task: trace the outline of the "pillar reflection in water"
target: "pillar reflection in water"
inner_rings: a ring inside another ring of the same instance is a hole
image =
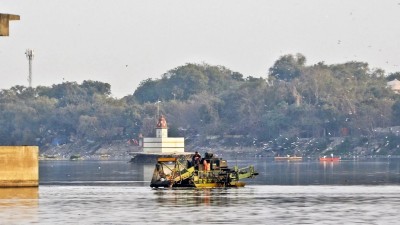
[[[37,213],[38,215],[38,198],[39,196],[37,187],[29,188],[23,187],[25,188],[0,188],[0,216],[2,224],[20,224],[33,223],[38,222]]]
[[[154,164],[148,163],[144,164],[142,164],[143,168],[143,181],[147,183],[148,181],[150,184],[155,167],[155,162]]]

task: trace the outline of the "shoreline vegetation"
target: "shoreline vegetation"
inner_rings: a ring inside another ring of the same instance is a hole
[[[322,140],[314,139],[304,139],[297,142],[298,146],[291,149],[276,149],[266,146],[261,147],[249,146],[223,146],[215,143],[210,146],[187,146],[185,152],[193,152],[198,151],[203,154],[207,152],[213,153],[220,157],[224,157],[232,159],[239,158],[273,158],[277,156],[294,156],[303,157],[303,160],[316,160],[320,157],[327,156],[334,154],[344,160],[349,159],[362,159],[385,158],[400,158],[400,154],[396,151],[391,152],[394,154],[389,154],[385,151],[381,153],[382,147],[387,144],[385,137],[379,137],[373,140],[367,146],[363,145],[355,146],[351,149],[347,149],[339,151],[344,142],[349,142],[350,137],[344,137],[342,138],[331,138],[331,144],[321,151],[317,149],[306,151],[313,145],[317,144]],[[49,148],[41,154],[41,160],[70,160],[78,154],[80,160],[131,160],[136,153],[144,153],[139,146],[132,145],[126,142],[119,141],[115,141],[108,144],[96,147],[95,149],[87,147],[77,147],[76,145],[66,144]]]
[[[388,73],[378,68],[370,68],[368,63],[352,61],[329,65],[322,62],[311,65],[306,64],[306,57],[301,54],[280,56],[271,68],[266,68],[266,77],[247,76],[222,66],[189,63],[172,69],[161,75],[159,79],[150,78],[142,81],[136,89],[132,89],[132,94],[121,98],[112,97],[111,84],[90,80],[86,80],[79,84],[75,82],[65,82],[48,86],[27,87],[19,85],[0,91],[0,145],[38,145],[42,156],[68,158],[74,155],[79,155],[83,158],[127,158],[131,152],[139,152],[138,146],[141,137],[155,137],[154,128],[158,117],[162,114],[168,119],[168,137],[185,137],[186,151],[212,152],[224,154],[246,154],[252,156],[260,155],[264,157],[285,156],[319,157],[332,154],[343,157],[388,156],[400,155],[400,72]]]

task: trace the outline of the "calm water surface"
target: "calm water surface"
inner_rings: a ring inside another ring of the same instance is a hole
[[[255,165],[260,174],[257,178],[248,180],[245,188],[198,190],[194,189],[162,190],[153,190],[149,188],[149,181],[154,165],[132,164],[120,161],[40,161],[40,187],[36,189],[23,188],[19,189],[0,189],[0,224],[175,224],[323,224],[397,224],[400,219],[400,160],[343,161],[337,164],[313,162],[275,162],[262,159],[252,160],[231,160],[229,166],[236,164],[243,166],[251,163]]]

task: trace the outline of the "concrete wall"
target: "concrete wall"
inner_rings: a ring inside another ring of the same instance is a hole
[[[39,183],[39,177],[38,156],[39,150],[38,146],[0,146],[0,187],[37,187]]]
[[[168,138],[144,138],[143,141],[143,151],[146,153],[171,153],[175,152],[180,153],[184,152],[184,146],[185,148],[184,142],[184,138],[170,138],[166,137]]]

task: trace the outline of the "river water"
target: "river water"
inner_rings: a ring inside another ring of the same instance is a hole
[[[341,224],[397,224],[400,219],[400,159],[374,159],[359,161],[342,161],[338,163],[321,163],[314,161],[292,162],[276,162],[262,159],[230,160],[229,166],[237,165],[242,166],[254,164],[260,175],[253,179],[246,180],[247,186],[243,188],[217,189],[178,189],[152,190],[148,185],[154,165],[148,164],[133,164],[122,161],[40,161],[40,188],[0,189],[0,224],[179,224]]]

